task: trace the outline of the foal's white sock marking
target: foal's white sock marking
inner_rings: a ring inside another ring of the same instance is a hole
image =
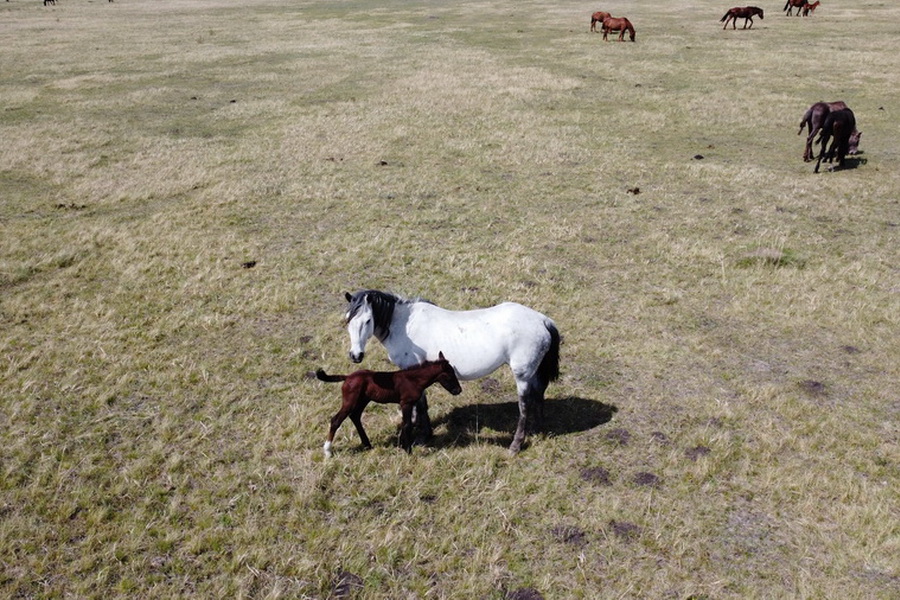
[[[327,440],[324,444],[323,448],[326,459],[332,457],[332,442],[328,441]]]

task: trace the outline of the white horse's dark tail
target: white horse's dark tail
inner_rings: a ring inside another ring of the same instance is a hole
[[[347,375],[329,375],[322,369],[320,368],[316,370],[316,377],[320,380],[326,382],[341,382],[347,379]]]
[[[551,336],[551,343],[538,368],[538,377],[545,388],[549,383],[558,379],[559,375],[559,361],[560,335],[555,325],[551,321],[547,320],[544,324]]]

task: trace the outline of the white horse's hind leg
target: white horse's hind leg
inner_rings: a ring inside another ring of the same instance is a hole
[[[526,381],[516,377],[518,395],[519,417],[515,434],[509,450],[514,453],[519,452],[529,429],[528,422],[529,413],[533,422],[531,429],[536,430],[543,415],[543,400],[546,387],[540,381],[536,374],[531,379]]]
[[[429,441],[433,438],[433,429],[428,412],[427,394],[423,392],[420,398],[416,403],[413,410],[412,421],[413,425],[417,427],[419,431],[419,435],[425,443]]]

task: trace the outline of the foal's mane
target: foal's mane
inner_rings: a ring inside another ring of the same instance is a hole
[[[412,304],[418,302],[430,302],[421,298],[406,298],[390,293],[377,290],[363,290],[353,294],[350,300],[350,305],[347,315],[347,323],[351,320],[366,301],[371,305],[374,319],[374,335],[382,341],[390,335],[390,326],[396,304]]]

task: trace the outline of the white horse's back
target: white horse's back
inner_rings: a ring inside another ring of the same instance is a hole
[[[395,326],[400,325],[404,334],[390,337],[384,342],[392,361],[403,367],[404,363],[417,364],[423,360],[433,360],[441,350],[462,379],[470,380],[488,375],[504,364],[516,365],[530,371],[525,363],[533,362],[534,353],[531,348],[545,339],[549,342],[549,334],[544,324],[549,318],[521,304],[508,302],[489,308],[464,311],[451,311],[423,302],[410,304],[407,318],[400,314],[395,315]]]

